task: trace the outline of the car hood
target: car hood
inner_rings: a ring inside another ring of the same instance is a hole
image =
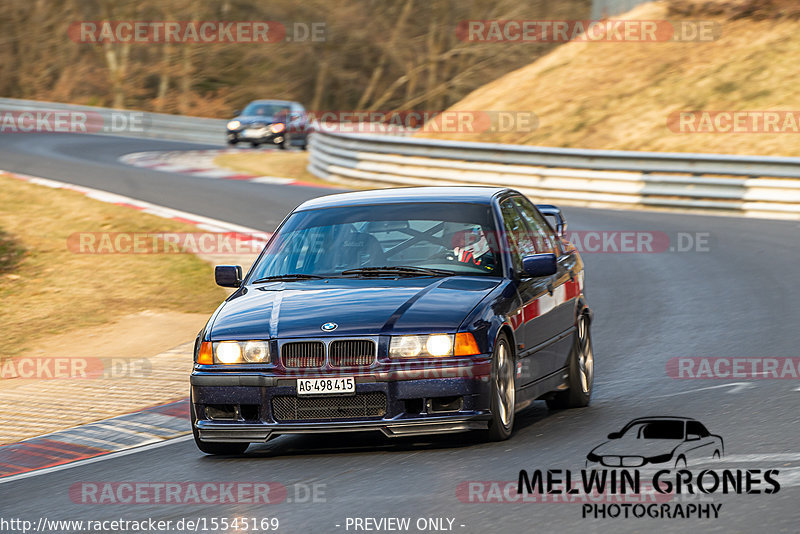
[[[473,308],[495,287],[500,283],[500,279],[481,277],[455,277],[435,279],[419,277],[394,280],[352,279],[339,279],[284,282],[250,286],[237,293],[218,310],[212,325],[211,336],[213,340],[236,339],[255,339],[267,337],[303,337],[369,335],[396,333],[453,333]],[[321,324],[332,322],[338,325],[335,331],[328,333],[321,331]]]
[[[596,447],[592,452],[599,456],[638,456],[649,457],[673,452],[676,447],[683,442],[682,440],[656,439],[649,439],[627,438],[623,436],[622,438],[608,441]]]
[[[262,123],[267,125],[277,121],[275,117],[272,116],[255,115],[251,116],[240,116],[231,120],[237,120],[243,125],[248,125],[256,123]],[[285,120],[281,120],[277,122],[285,122]]]

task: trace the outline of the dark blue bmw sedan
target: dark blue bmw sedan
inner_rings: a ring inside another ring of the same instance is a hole
[[[592,315],[584,297],[584,267],[576,248],[564,239],[566,224],[558,207],[534,204],[512,189],[480,187],[422,187],[358,192],[325,196],[302,203],[284,220],[245,276],[240,266],[216,266],[216,283],[237,290],[218,307],[196,340],[191,385],[191,419],[196,444],[204,453],[241,454],[252,443],[291,433],[378,431],[390,437],[475,430],[491,440],[506,440],[512,433],[516,412],[543,398],[551,409],[587,406],[592,392],[593,360],[590,327]]]

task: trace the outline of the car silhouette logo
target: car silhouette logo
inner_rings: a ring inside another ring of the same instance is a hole
[[[328,332],[335,330],[338,326],[336,323],[330,322],[326,322],[328,323],[324,323],[321,327],[322,330]]]
[[[619,431],[610,433],[607,441],[593,448],[587,456],[587,467],[595,466],[616,467],[641,467],[647,465],[666,464],[670,467],[685,468],[688,464],[721,459],[724,453],[724,446],[721,436],[710,433],[702,423],[691,418],[683,417],[664,416],[662,417],[647,417],[632,420]]]

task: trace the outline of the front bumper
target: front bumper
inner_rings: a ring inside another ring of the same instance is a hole
[[[245,373],[195,370],[191,377],[193,410],[196,415],[195,428],[201,440],[212,442],[263,442],[276,435],[286,434],[363,431],[379,431],[388,437],[394,437],[449,433],[488,428],[491,387],[489,377],[491,362],[486,359],[435,369],[409,369],[399,373],[374,372],[370,373],[355,373],[356,395],[385,395],[385,413],[379,416],[310,418],[287,420],[278,416],[274,409],[273,398],[297,398],[296,378],[282,375],[251,372]],[[227,419],[213,419],[205,412],[207,407],[227,406],[234,409],[234,417]],[[328,400],[332,398],[323,396],[302,398]],[[326,378],[324,372],[313,377]]]
[[[262,129],[254,129],[242,128],[238,130],[227,130],[227,137],[228,141],[255,142],[262,144],[272,143],[273,144],[281,144],[285,139],[285,131],[278,133],[273,133],[268,128]]]

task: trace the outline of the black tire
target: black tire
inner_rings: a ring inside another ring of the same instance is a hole
[[[485,439],[489,441],[502,441],[508,439],[513,431],[515,415],[514,411],[515,397],[515,365],[512,347],[505,334],[501,334],[496,341],[492,357],[491,392],[491,402],[490,406],[493,416],[485,433]]]
[[[195,426],[196,418],[194,404],[190,399],[190,416],[193,435],[196,445],[201,452],[211,455],[219,455],[230,456],[243,454],[249,446],[249,443],[231,442],[205,442],[200,439],[198,431]]]
[[[227,142],[228,145],[235,146],[238,142],[238,140],[233,139],[229,139]]]
[[[576,331],[568,364],[568,389],[557,393],[550,399],[545,400],[550,410],[557,410],[571,408],[585,407],[589,405],[593,387],[594,365],[589,315],[581,312],[576,321]]]
[[[258,142],[250,142],[251,147],[254,148],[258,148],[259,144]]]
[[[289,148],[290,146],[291,141],[291,137],[288,135],[284,135],[284,138],[282,142],[278,145],[281,150],[285,150]]]

